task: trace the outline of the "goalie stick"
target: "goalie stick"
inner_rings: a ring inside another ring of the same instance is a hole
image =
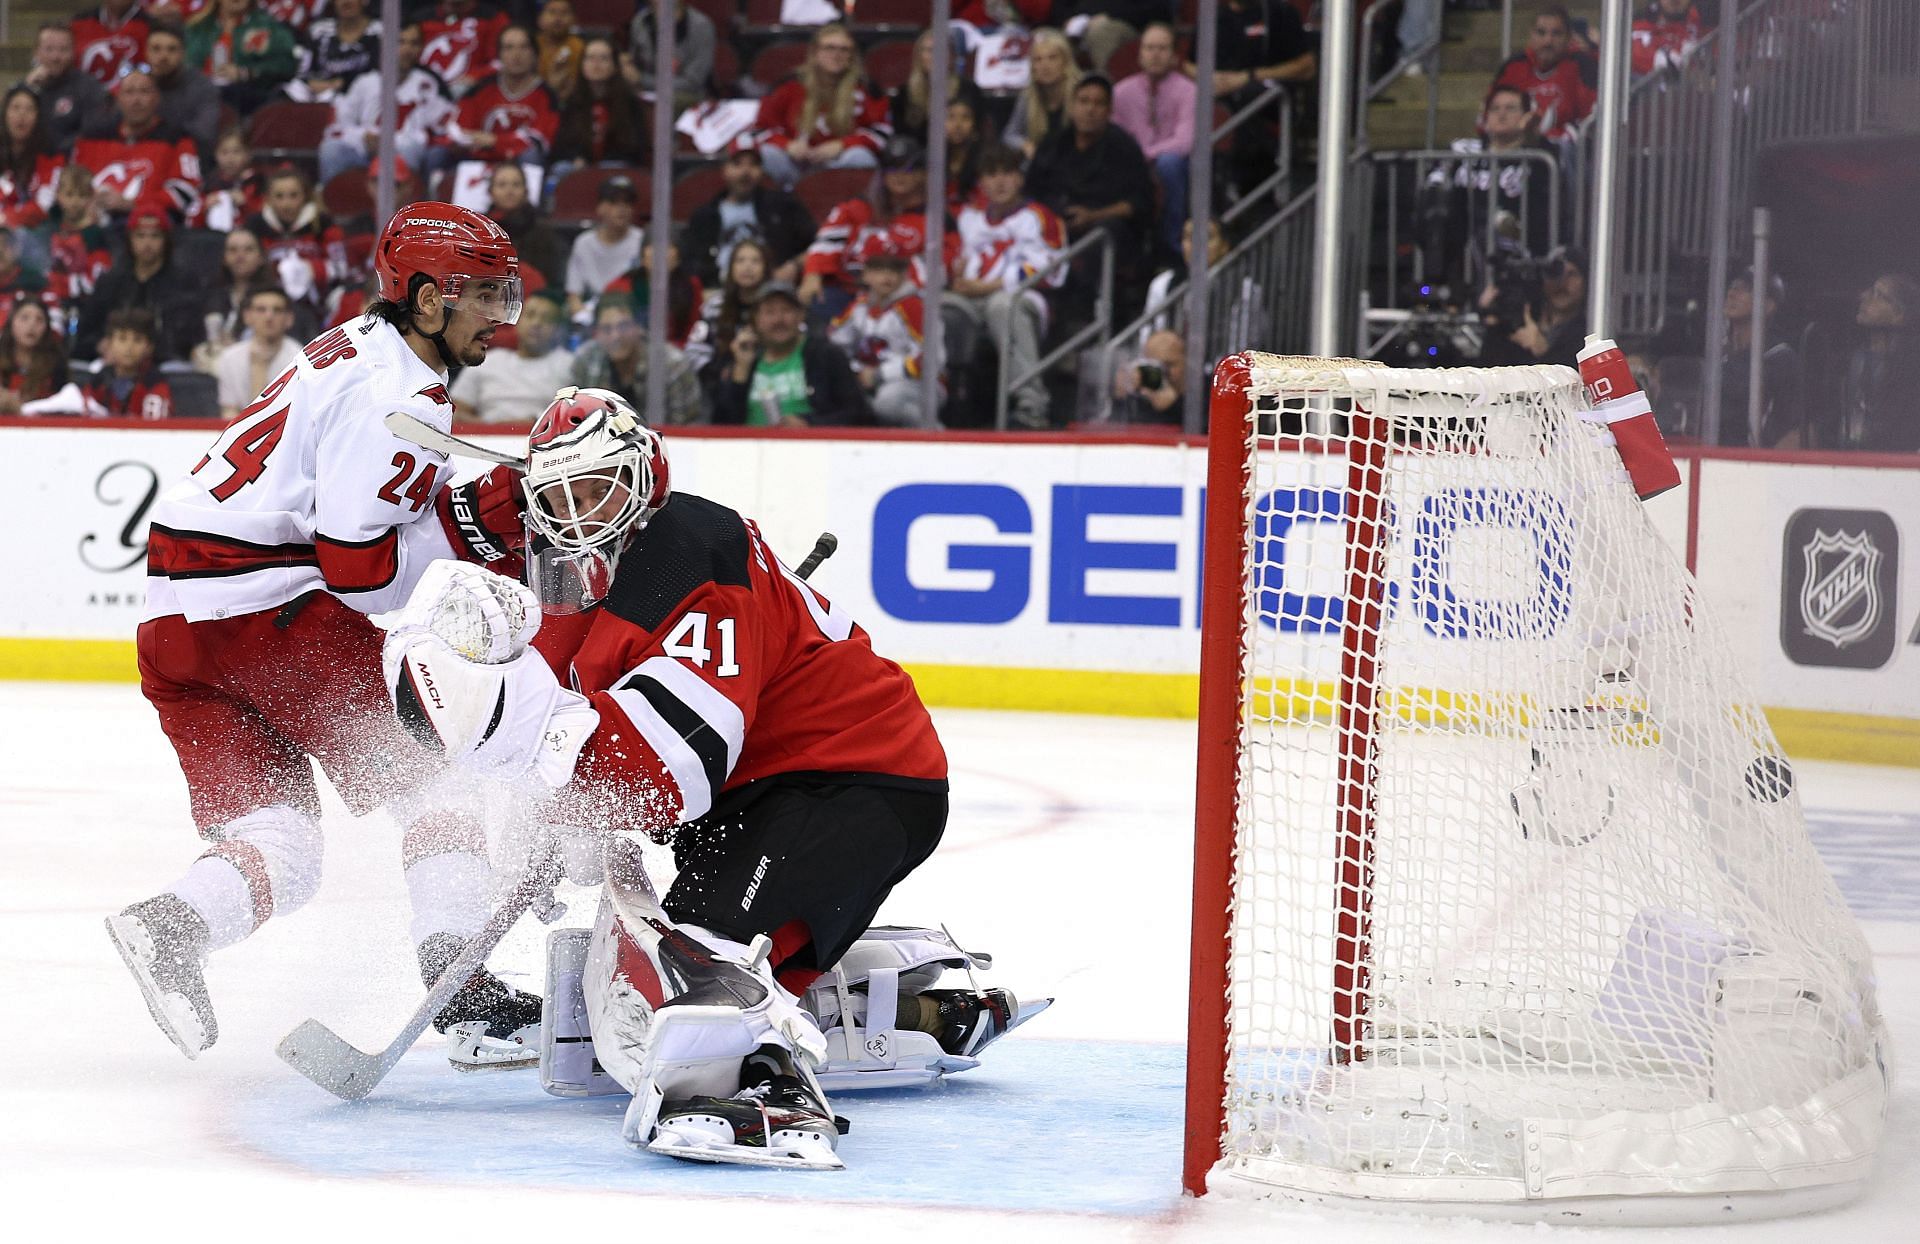
[[[306,1019],[276,1045],[276,1055],[304,1077],[344,1101],[362,1100],[380,1083],[431,1024],[433,1019],[484,963],[519,917],[545,900],[550,903],[556,857],[550,850],[544,861],[531,864],[511,893],[441,974],[398,1035],[376,1054],[362,1051],[313,1018]],[[837,549],[837,536],[824,531],[795,573],[804,580]],[[387,419],[390,428],[404,437],[396,422],[419,423],[398,412]],[[441,436],[425,424],[418,425],[425,432]],[[453,437],[444,438],[454,445],[466,445]],[[429,449],[440,447],[424,441],[416,441]]]

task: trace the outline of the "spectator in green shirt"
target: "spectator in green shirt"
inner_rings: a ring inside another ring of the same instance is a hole
[[[722,370],[714,393],[713,422],[762,426],[839,426],[873,423],[872,412],[846,355],[829,340],[807,336],[803,329],[804,309],[794,286],[787,281],[766,282],[754,304],[751,328],[742,328],[733,336],[731,363]]]
[[[254,0],[218,0],[187,26],[185,37],[187,64],[203,72],[219,87],[223,101],[244,116],[261,106],[285,83],[295,76],[298,68],[297,41],[292,29],[258,7]]]

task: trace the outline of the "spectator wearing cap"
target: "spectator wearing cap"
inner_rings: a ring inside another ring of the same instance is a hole
[[[248,296],[242,315],[248,334],[216,355],[214,367],[222,418],[232,421],[274,378],[295,365],[300,357],[300,347],[288,334],[293,322],[293,303],[278,287],[255,290]]]
[[[647,406],[648,374],[650,348],[643,308],[631,295],[610,293],[600,298],[594,310],[592,339],[574,356],[570,383],[581,388],[603,388],[617,393],[652,419],[656,416]],[[695,370],[679,349],[662,344],[667,370],[663,423],[670,425],[685,425],[702,421],[701,393]]]
[[[1076,87],[1069,105],[1068,126],[1051,134],[1036,152],[1026,177],[1026,192],[1065,220],[1070,238],[1075,240],[1096,230],[1108,232],[1114,241],[1116,283],[1125,289],[1136,275],[1144,283],[1146,256],[1154,236],[1152,179],[1139,144],[1123,130],[1111,124],[1113,85],[1101,75],[1088,75]],[[1087,293],[1085,279],[1076,282],[1082,303]]]
[[[398,130],[393,144],[400,157],[417,169],[425,167],[423,162],[432,138],[455,116],[456,109],[447,86],[437,73],[420,63],[423,45],[422,26],[417,22],[404,25],[395,43],[399,78],[395,93]],[[377,69],[357,76],[333,102],[333,121],[324,134],[318,156],[322,183],[342,172],[368,166],[381,140],[381,78]]]
[[[44,22],[38,31],[31,66],[23,81],[40,99],[51,145],[58,151],[69,152],[82,131],[108,120],[115,109],[105,87],[89,73],[75,67],[75,35],[64,21]]]
[[[702,101],[706,96],[714,65],[717,32],[711,19],[700,10],[689,8],[683,0],[675,0],[675,62],[672,85],[675,110],[683,110]],[[656,14],[653,4],[643,4],[635,11],[629,30],[632,55],[625,68],[634,89],[648,93],[654,92]]]
[[[1849,360],[1842,385],[1838,418],[1820,430],[1820,448],[1909,453],[1920,450],[1920,410],[1916,409],[1915,395],[1920,387],[1920,284],[1904,273],[1885,272],[1860,293],[1855,322],[1864,338]]]
[[[517,338],[514,350],[493,349],[485,366],[464,368],[451,386],[456,418],[490,423],[525,422],[550,402],[555,391],[572,383],[574,353],[563,345],[567,319],[563,302],[553,290],[528,295],[516,326]]]
[[[882,423],[902,427],[939,426],[926,418],[923,387],[925,315],[924,302],[907,280],[908,258],[889,251],[869,256],[862,272],[863,293],[833,322],[829,339],[847,355],[876,418]]]
[[[1174,28],[1162,21],[1147,26],[1139,44],[1139,71],[1113,85],[1112,120],[1138,142],[1162,193],[1161,237],[1169,249],[1175,248],[1186,219],[1190,153],[1194,142],[1197,89],[1192,79],[1179,72]]]
[[[1765,317],[1773,342],[1762,352],[1762,407],[1757,425],[1750,420],[1751,364],[1753,341],[1754,281],[1750,271],[1736,274],[1728,283],[1724,303],[1727,337],[1722,370],[1720,444],[1761,448],[1803,448],[1801,409],[1802,368],[1798,353],[1780,337],[1777,314],[1785,300],[1785,282],[1775,274],[1767,283]]]
[[[925,149],[909,136],[897,135],[890,139],[882,156],[881,171],[868,197],[847,200],[837,205],[823,223],[804,259],[799,295],[810,309],[818,311],[822,319],[830,322],[855,297],[865,256],[885,250],[912,257],[911,275],[916,286],[924,284],[925,275],[920,257],[925,245],[927,198]],[[958,252],[958,239],[950,228],[944,235],[947,261]]]
[[[144,207],[135,209],[127,219],[127,254],[102,276],[83,305],[72,351],[74,358],[96,358],[108,315],[117,310],[139,308],[150,312],[155,319],[158,354],[163,360],[185,359],[200,333],[197,292],[205,282],[197,276],[191,280],[177,270],[172,257],[170,218],[166,212]]]
[[[751,426],[844,426],[872,423],[872,413],[846,355],[830,341],[804,331],[805,307],[795,287],[785,282],[769,282],[755,302],[752,326],[736,332],[730,348],[730,362],[721,372],[714,394],[713,423]]]
[[[566,267],[564,289],[569,315],[578,315],[600,292],[638,262],[643,231],[634,224],[636,192],[633,181],[623,175],[604,180],[598,190],[594,227],[576,236]]]
[[[682,247],[691,270],[708,288],[717,285],[720,273],[727,271],[732,248],[742,240],[756,238],[765,248],[772,267],[772,279],[797,281],[801,274],[801,260],[817,234],[816,223],[803,204],[787,191],[765,181],[760,151],[748,142],[736,144],[723,165],[723,190],[712,200],[696,209],[687,224]]]
[[[847,26],[836,22],[819,27],[813,35],[806,64],[797,75],[763,98],[753,131],[768,173],[789,188],[805,173],[820,168],[873,168],[888,135],[887,101],[866,82],[857,46]]]
[[[215,0],[186,28],[185,49],[187,63],[207,74],[219,90],[223,100],[245,116],[269,100],[299,70],[297,40],[293,30],[250,0]]]

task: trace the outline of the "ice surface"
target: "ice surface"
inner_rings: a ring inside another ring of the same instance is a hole
[[[101,928],[101,917],[173,879],[197,850],[172,754],[135,687],[0,684],[0,995],[14,1020],[9,1065],[0,1075],[0,1177],[8,1239],[380,1240],[407,1237],[537,1241],[653,1237],[700,1241],[855,1238],[912,1229],[1006,1241],[1310,1239],[1316,1244],[1519,1239],[1546,1231],[1183,1199],[1178,1191],[1189,882],[1192,733],[1191,723],[962,712],[937,714],[954,766],[954,816],[941,851],[894,894],[883,919],[947,923],[965,945],[996,953],[993,981],[1061,1001],[989,1054],[982,1068],[927,1093],[836,1098],[853,1123],[843,1174],[691,1167],[626,1151],[616,1133],[623,1098],[568,1102],[541,1094],[531,1074],[455,1075],[425,1042],[366,1103],[338,1104],[282,1067],[270,1048],[296,1022],[313,1015],[364,1047],[383,1045],[417,999],[395,828],[379,815],[360,822],[329,809],[326,878],[312,906],[214,959],[209,979],[222,1026],[219,1045],[190,1064],[154,1029]],[[1798,767],[1816,838],[1873,941],[1897,1056],[1920,1048],[1920,772],[1807,763]],[[1875,1187],[1856,1205],[1817,1218],[1715,1228],[1706,1236],[1739,1241],[1907,1240],[1920,1209],[1920,1096],[1902,1079]],[[544,929],[527,921],[495,961],[532,989]],[[591,911],[585,895],[566,893],[579,924]]]

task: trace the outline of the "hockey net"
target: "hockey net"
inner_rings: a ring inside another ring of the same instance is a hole
[[[1656,533],[1610,447],[1596,439],[1577,374],[1566,368],[1404,371],[1350,361],[1241,354],[1222,363],[1212,397],[1186,1175],[1188,1186],[1436,1205],[1474,1212],[1681,1219],[1736,1210],[1791,1212],[1847,1196],[1865,1175],[1881,1129],[1886,1079],[1868,948],[1808,839],[1792,772],[1679,560]]]

